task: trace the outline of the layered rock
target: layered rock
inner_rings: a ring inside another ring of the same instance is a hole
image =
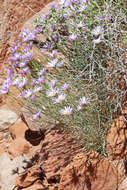
[[[82,153],[78,154],[68,166],[63,170],[61,179],[60,181],[59,190],[71,190],[69,189],[78,190],[103,190],[116,190],[118,181],[117,180],[117,172],[115,168],[111,165],[107,159],[102,157],[98,154],[92,151],[90,152]]]

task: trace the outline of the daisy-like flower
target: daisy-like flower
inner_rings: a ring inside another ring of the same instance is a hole
[[[59,81],[56,79],[54,79],[50,81],[49,86],[52,88],[56,86],[56,83]]]
[[[42,90],[42,86],[35,86],[33,90],[33,94],[34,93],[38,92]]]
[[[22,55],[20,53],[15,53],[13,56],[12,55],[10,59],[14,61],[22,60]]]
[[[30,72],[29,67],[25,67],[25,68],[19,71],[19,72],[23,74],[30,75]]]
[[[27,79],[24,77],[23,76],[22,80],[18,85],[19,88],[23,88],[26,84],[27,83]]]
[[[80,20],[80,23],[76,25],[78,29],[79,28],[82,28],[84,25]]]
[[[50,57],[54,58],[57,53],[57,51],[55,49],[53,52],[49,54],[50,56]]]
[[[102,35],[103,31],[103,28],[100,26],[98,26],[94,29],[93,29],[91,33],[96,36],[101,35]]]
[[[55,67],[58,61],[58,59],[55,59],[53,60],[49,62],[48,62],[47,66],[48,68],[52,68]]]
[[[84,95],[84,97],[80,98],[79,105],[82,105],[90,103],[89,102],[88,97],[87,99]]]
[[[50,88],[52,89],[47,92],[47,97],[55,97],[57,95],[58,91],[58,90],[54,88]]]
[[[38,83],[37,79],[33,79],[31,83],[32,86],[37,85],[35,84],[39,84]]]
[[[62,67],[64,63],[64,60],[62,60],[58,63],[57,64],[58,67]]]
[[[64,94],[60,94],[57,98],[53,99],[54,101],[54,103],[63,103],[61,102],[65,101],[66,95]]]
[[[18,77],[15,79],[14,80],[12,83],[13,86],[18,86],[20,82],[20,78]]]
[[[24,97],[27,98],[31,96],[33,92],[33,90],[31,89],[27,90],[26,89]]]
[[[73,33],[73,34],[69,36],[69,39],[73,41],[74,40],[77,38],[77,35]]]
[[[46,68],[41,69],[43,70],[39,70],[41,71],[36,74],[40,75],[44,75],[46,72]]]
[[[33,52],[31,50],[30,52],[26,52],[24,56],[23,54],[23,59],[24,59],[28,62],[33,56]]]
[[[77,107],[77,109],[79,112],[82,108],[82,105],[79,104]]]
[[[45,83],[45,77],[41,76],[43,77],[40,77],[37,81],[39,85],[40,83],[43,84]]]
[[[69,84],[65,83],[63,84],[65,85],[62,85],[61,89],[64,91],[68,89],[69,88]]]
[[[36,96],[34,95],[32,95],[31,98],[36,105]]]
[[[18,98],[22,98],[25,97],[25,90],[23,90],[18,96]]]
[[[25,62],[20,62],[19,65],[20,68],[22,68],[26,66],[26,62],[24,61]]]
[[[35,120],[39,119],[41,114],[41,110],[40,110],[35,114],[33,116],[33,120]]]
[[[81,4],[83,5],[77,10],[77,13],[80,13],[87,9],[89,7],[85,4]]]
[[[61,5],[65,7],[67,7],[71,5],[72,4],[72,0],[62,0],[58,3]]]
[[[65,106],[65,108],[61,110],[60,109],[60,114],[63,115],[71,115],[72,113],[72,108],[69,106]]]
[[[94,45],[98,44],[102,42],[101,35],[98,39],[94,39],[93,41]]]

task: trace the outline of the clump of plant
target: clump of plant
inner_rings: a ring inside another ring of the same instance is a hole
[[[34,113],[31,117],[32,120],[43,120],[43,115],[56,121],[70,129],[74,132],[75,136],[84,146],[84,148],[95,150],[105,155],[105,137],[113,117],[117,114],[122,112],[126,105],[126,97],[127,75],[126,71],[127,67],[126,57],[127,37],[127,21],[124,4],[116,3],[116,4],[112,1],[102,1],[70,0],[63,0],[57,5],[53,4],[48,14],[43,18],[38,18],[35,22],[35,30],[31,32],[26,29],[20,34],[21,39],[14,44],[11,52],[12,56],[10,57],[8,62],[9,66],[7,76],[3,83],[1,91],[2,94],[9,93],[10,87],[14,86],[20,89],[18,97],[25,99],[30,110]],[[33,46],[37,46],[42,55],[46,57],[47,64],[42,66],[34,61],[32,49]],[[44,35],[46,39],[45,41],[39,41],[38,35],[40,34]]]

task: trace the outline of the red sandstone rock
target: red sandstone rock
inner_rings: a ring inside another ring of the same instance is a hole
[[[78,190],[116,190],[117,188],[117,173],[114,167],[110,164],[108,160],[102,157],[96,153],[92,151],[91,152],[85,153],[86,154],[82,153],[78,154],[73,160],[73,162],[68,165],[63,171],[59,187],[58,189],[61,190],[71,190],[69,189]]]
[[[119,187],[118,190],[127,190],[127,179],[126,177],[124,181],[123,179],[123,181]]]
[[[111,160],[112,159],[119,159],[126,158],[127,156],[127,142],[126,144],[127,138],[127,130],[126,121],[124,117],[123,116],[119,116],[118,118],[114,120],[112,125],[108,133],[107,138],[107,152]]]
[[[14,139],[21,138],[25,138],[25,133],[28,129],[27,125],[22,121],[19,122],[13,125],[9,128],[9,132],[10,132],[12,138]]]
[[[18,138],[14,140],[10,145],[8,149],[8,152],[12,158],[14,158],[23,154],[28,154],[30,150],[30,148],[33,146],[29,144],[31,143],[28,143],[25,139],[19,138]]]
[[[34,184],[29,187],[21,189],[24,190],[46,190],[41,184],[37,183],[38,184]],[[47,188],[47,190],[48,190],[48,189]]]
[[[29,169],[28,170],[17,177],[15,184],[17,187],[23,188],[28,187],[41,178],[40,177],[41,172],[40,168],[36,167],[33,167]],[[33,190],[38,190],[36,189],[35,189]],[[33,189],[32,187],[31,190]]]

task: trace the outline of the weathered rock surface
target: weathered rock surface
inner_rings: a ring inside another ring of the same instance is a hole
[[[8,149],[8,152],[12,158],[18,157],[19,156],[23,154],[28,154],[30,150],[30,147],[31,149],[32,145],[30,145],[30,143],[24,139],[20,138],[19,138],[17,139],[16,139],[10,143],[10,145]]]
[[[118,189],[119,190],[127,190],[127,178],[125,178]]]
[[[53,180],[57,182],[59,181],[62,170],[68,165],[76,154],[81,151],[81,146],[76,142],[72,139],[72,135],[70,131],[70,133],[67,133],[67,131],[59,127],[61,127],[62,126],[58,126],[51,129],[51,131],[45,135],[45,138],[42,143],[42,149],[41,147],[39,162],[38,160],[39,165],[41,165],[44,170],[47,177],[48,181],[53,181]]]
[[[13,139],[21,138],[25,138],[25,133],[28,129],[27,125],[22,121],[20,119],[20,121],[11,126],[9,129],[10,134]]]
[[[127,159],[127,142],[126,144],[127,140],[127,126],[126,121],[124,117],[125,116],[119,116],[118,118],[114,120],[112,125],[108,133],[107,138],[107,152],[109,157],[114,160],[115,159]]]
[[[30,186],[35,182],[40,179],[41,181],[41,174],[42,172],[40,168],[35,166],[36,167],[33,167],[29,169],[25,172],[18,176],[15,183],[16,186],[21,188],[25,188]]]
[[[9,107],[5,105],[3,105],[0,109],[0,131],[3,130],[7,129],[8,128],[17,121],[19,117],[18,116],[16,113],[9,109]]]
[[[16,183],[19,188],[21,186],[25,188],[27,187],[28,189],[31,188],[26,186],[29,185],[33,183],[36,184],[36,179],[38,183],[40,179],[43,187],[39,189],[43,190],[47,190],[46,189],[50,190],[54,190],[58,189],[58,185],[60,180],[61,173],[65,167],[69,164],[75,155],[79,152],[81,152],[81,146],[71,138],[72,134],[67,132],[67,131],[59,126],[55,126],[57,127],[52,128],[45,136],[44,140],[42,140],[41,146],[35,154],[33,154],[32,161],[32,165],[35,166],[26,171],[27,172],[23,174],[17,178]],[[37,177],[35,174],[35,176],[30,172],[34,172],[37,173]],[[24,181],[20,180],[23,178],[25,180]],[[27,176],[23,177],[23,175]]]
[[[12,190],[14,188],[15,184],[15,180],[19,173],[23,172],[25,169],[23,168],[27,167],[27,162],[29,162],[29,158],[25,155],[23,155],[14,159],[15,160],[11,160],[8,153],[5,153],[0,156],[0,189],[3,190]]]
[[[110,164],[108,160],[102,157],[96,153],[92,151],[91,152],[81,153],[79,154],[74,158],[72,163],[71,163],[63,170],[61,179],[60,181],[59,190],[71,190],[69,189],[78,190],[116,190],[117,188],[117,173],[114,167]]]

